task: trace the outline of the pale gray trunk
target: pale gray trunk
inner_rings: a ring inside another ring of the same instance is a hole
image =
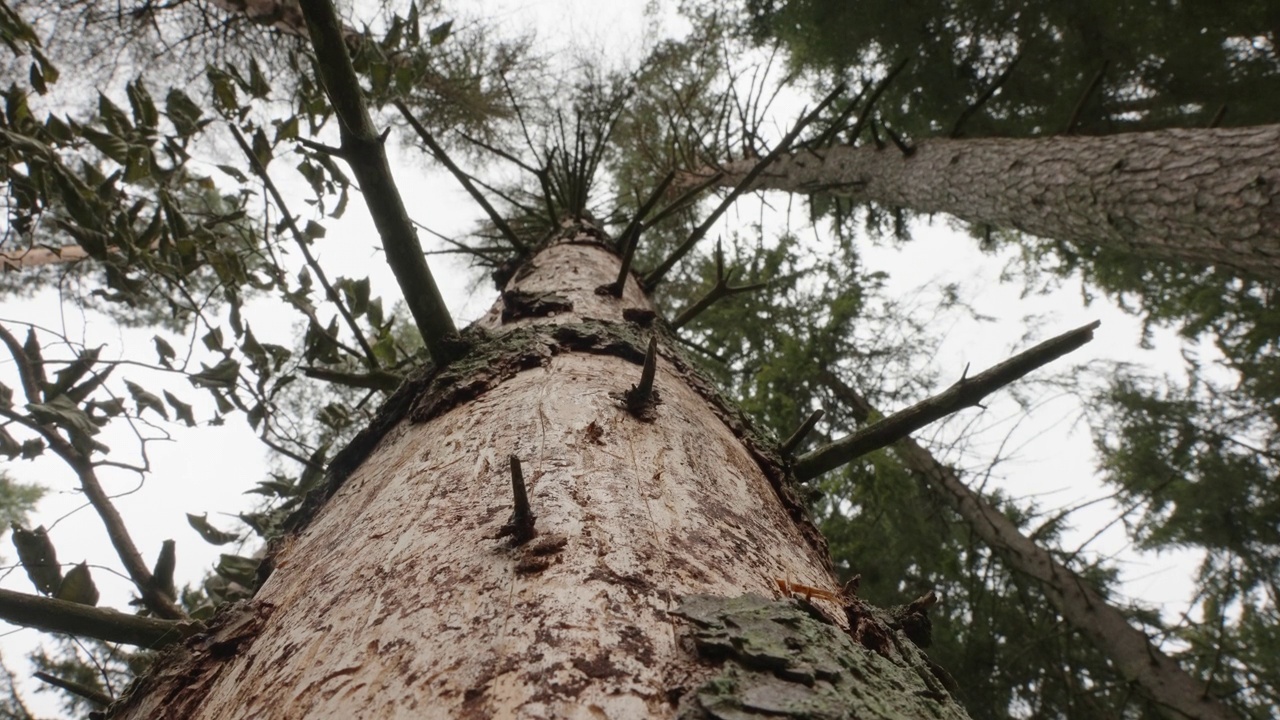
[[[595,291],[618,273],[618,260],[589,234],[577,233],[543,251],[508,285],[524,299],[500,304],[479,322],[495,339],[479,347],[501,349],[486,359],[473,352],[449,368],[455,381],[401,396],[402,411],[310,521],[273,552],[274,571],[250,604],[224,614],[212,630],[159,662],[159,672],[137,686],[115,718],[361,718],[498,717],[594,718],[705,717],[709,706],[776,717],[812,701],[829,705],[810,717],[964,717],[963,711],[943,692],[923,655],[895,632],[873,652],[876,630],[863,625],[860,645],[838,627],[849,623],[840,605],[815,601],[834,622],[823,625],[778,603],[778,580],[838,590],[823,543],[786,485],[732,409],[715,401],[661,332],[656,387],[662,398],[647,421],[631,415],[614,396],[639,380],[637,358],[650,334],[642,313],[650,304],[631,278],[621,301]],[[513,510],[508,458],[512,453],[522,460],[538,536],[517,549],[495,536]],[[747,626],[790,634],[781,641],[729,636]],[[742,605],[722,604],[707,597],[748,598]],[[439,390],[446,385],[461,401],[451,405]],[[807,641],[796,643],[798,628],[811,626]]]
[[[1033,139],[937,139],[922,141],[908,155],[894,148],[842,146],[794,152],[777,160],[756,182],[754,188],[836,195],[922,213],[945,213],[980,227],[1007,228],[1057,240],[1129,250],[1141,255],[1219,266],[1260,278],[1280,279],[1280,125],[1239,128],[1174,130],[1095,137],[1062,136]],[[728,163],[719,184],[731,187],[749,171],[755,160]]]
[[[1040,581],[1047,599],[1069,624],[1111,660],[1119,674],[1172,720],[1231,720],[1236,716],[1217,699],[1208,695],[1206,686],[1153,644],[1144,632],[1132,626],[1124,614],[1093,586],[1020,531],[1005,515],[964,484],[954,471],[938,462],[929,451],[907,436],[893,445],[894,451],[908,468],[923,477],[966,522],[1009,569]],[[880,413],[861,395],[830,373],[825,376],[826,383],[861,422]]]

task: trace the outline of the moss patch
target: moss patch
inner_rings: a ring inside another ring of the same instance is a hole
[[[686,597],[673,614],[689,621],[691,638],[700,656],[719,665],[719,672],[681,698],[677,716],[683,720],[714,718],[721,720],[745,720],[768,717],[819,720],[886,718],[963,720],[969,716],[932,678],[926,657],[910,642],[895,642],[888,658],[861,646],[840,629],[804,605],[793,601],[774,601],[751,594],[733,598],[699,595]]]

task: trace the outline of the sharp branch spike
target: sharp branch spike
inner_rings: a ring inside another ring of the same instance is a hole
[[[624,398],[627,409],[633,414],[641,417],[658,401],[658,394],[654,387],[654,381],[656,373],[657,339],[656,335],[651,337],[644,361],[640,382],[625,393]]]
[[[519,459],[515,454],[509,455],[511,483],[514,499],[514,507],[510,519],[500,528],[497,537],[503,537],[510,536],[512,546],[520,546],[526,543],[536,535],[534,525],[536,517],[532,512]]]
[[[780,454],[785,458],[791,456],[803,440],[813,429],[824,414],[824,410],[820,408],[813,411],[802,423],[793,434],[784,441],[779,449]]]

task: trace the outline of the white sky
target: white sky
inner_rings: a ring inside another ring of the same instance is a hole
[[[1138,324],[1102,301],[1084,309],[1076,283],[1048,296],[1021,297],[1021,287],[997,283],[1004,260],[979,253],[973,240],[950,229],[942,218],[914,227],[915,240],[901,248],[886,245],[866,250],[867,266],[891,272],[890,291],[907,294],[957,281],[978,312],[1000,319],[989,324],[946,318],[946,341],[935,359],[943,389],[970,362],[975,373],[1034,343],[1097,318],[1104,321],[1093,342],[1061,363],[1101,358],[1134,360],[1160,372],[1180,373],[1177,341],[1161,337],[1154,351],[1137,351]],[[178,583],[199,583],[222,552],[235,552],[234,547],[215,548],[203,542],[187,524],[183,514],[208,512],[215,525],[238,530],[229,516],[249,509],[255,497],[242,494],[265,476],[265,453],[240,415],[232,415],[224,427],[166,428],[175,440],[149,448],[153,473],[138,491],[115,500],[148,563],[166,538],[178,540]],[[499,21],[512,33],[535,29],[542,52],[557,47],[569,58],[576,47],[603,50],[608,58],[632,62],[644,52],[646,32],[659,22],[644,15],[645,4],[636,0],[614,2],[493,0],[468,7],[466,12]],[[1092,469],[1093,453],[1087,429],[1074,423],[1077,408],[1068,400],[1040,407],[1032,419],[1018,428],[1012,446],[1022,445],[1016,461],[1002,467],[996,482],[1016,497],[1035,496],[1044,507],[1058,507],[1103,494]],[[20,479],[44,483],[53,489],[32,521],[50,527],[61,562],[118,566],[97,517],[83,505],[73,476],[54,459],[3,464]],[[1126,553],[1127,540],[1117,526],[1089,546],[1096,552],[1121,555],[1127,593],[1166,610],[1166,619],[1177,617],[1189,595],[1193,558]],[[373,228],[357,195],[341,223],[330,223],[317,253],[331,276],[371,274],[387,309],[398,294],[383,263]],[[414,218],[445,234],[463,235],[480,214],[451,178],[438,172],[424,173],[420,157],[395,159],[401,189]],[[5,301],[0,320],[31,320],[67,331],[90,345],[107,343],[106,356],[140,355],[150,360],[152,331],[117,330],[99,319],[85,318],[51,292],[29,301]],[[460,326],[483,312],[493,296],[487,291],[469,295],[469,274],[441,256],[432,256],[430,263]],[[978,426],[991,426],[978,443],[993,452],[1018,412],[1008,401],[993,400]],[[246,315],[259,337],[286,332],[296,320],[267,298]],[[29,672],[21,658],[41,639],[38,631],[21,629],[0,636],[0,654],[19,675]],[[123,608],[131,590],[128,581],[95,567],[94,576],[103,594],[101,605]],[[1106,504],[1072,516],[1077,528],[1066,543],[1087,538],[1115,516]],[[58,715],[50,694],[32,694],[33,680],[25,686],[30,709],[47,718]],[[202,398],[184,381],[166,380],[164,384],[188,402],[199,399],[197,418],[209,417]],[[749,199],[741,212],[730,212],[715,231],[727,234],[743,220],[759,217]],[[121,493],[138,485],[135,476],[103,473],[110,492]],[[30,583],[20,569],[0,579],[0,587],[30,592]],[[122,428],[103,435],[106,444],[121,450],[137,446]],[[1034,338],[1024,338],[1024,316],[1049,315],[1050,319]],[[669,32],[680,25],[664,2],[661,23]],[[11,362],[0,360],[0,379],[13,387]],[[2,556],[14,555],[6,540]]]

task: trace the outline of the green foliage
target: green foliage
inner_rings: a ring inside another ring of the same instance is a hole
[[[873,77],[906,57],[912,61],[877,105],[877,114],[891,127],[917,138],[950,134],[964,111],[988,90],[1016,58],[1018,63],[993,99],[965,122],[963,133],[970,136],[1017,136],[1051,134],[1065,130],[1079,107],[1075,132],[1094,134],[1175,126],[1205,126],[1224,108],[1223,124],[1241,126],[1274,122],[1280,111],[1280,68],[1275,5],[1262,0],[1215,4],[1196,2],[1043,2],[1010,4],[988,0],[958,0],[918,3],[867,0],[851,3],[834,0],[747,0],[743,30],[760,43],[780,42],[796,67],[840,76]],[[1101,81],[1092,95],[1086,91],[1101,71]]]

